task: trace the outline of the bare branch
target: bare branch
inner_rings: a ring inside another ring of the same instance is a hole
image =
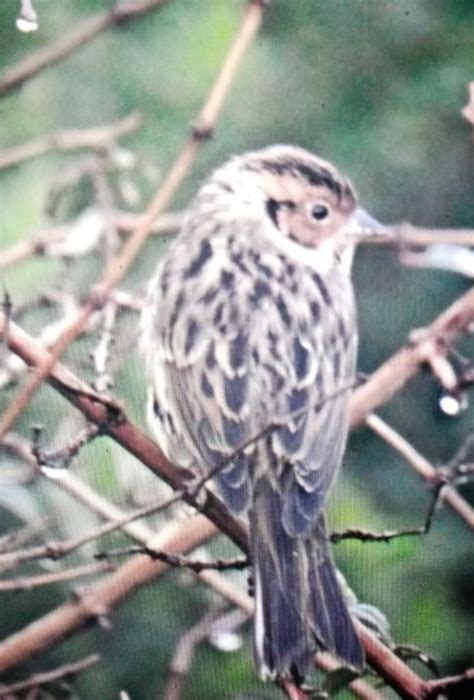
[[[395,394],[417,373],[423,364],[428,363],[433,356],[446,354],[450,344],[454,341],[459,334],[469,329],[474,322],[474,290],[470,290],[458,299],[425,329],[411,342],[406,345],[374,372],[365,384],[359,387],[354,393],[351,400],[351,425],[355,426],[363,422],[372,411],[389,400]]]
[[[405,439],[378,416],[371,414],[366,419],[367,425],[380,437],[401,455],[421,477],[431,485],[439,483],[440,477],[435,467],[425,458]],[[463,519],[471,529],[474,529],[474,512],[471,507],[453,486],[445,485],[440,492],[440,498],[450,505]]]
[[[161,576],[167,570],[167,565],[161,562],[152,560],[147,556],[139,555],[123,565],[114,573],[90,587],[83,594],[57,608],[23,630],[4,640],[0,645],[0,674],[34,654],[38,653],[63,639],[74,631],[101,616],[105,616],[135,589]],[[215,534],[216,528],[204,516],[198,515],[184,523],[171,523],[152,541],[154,546],[172,553],[186,553],[196,548]]]
[[[215,525],[206,520],[207,528],[204,541],[217,533],[218,529],[226,534],[244,551],[248,551],[246,528],[228,513],[226,508],[212,492],[206,492],[206,500],[204,505],[197,503],[187,491],[182,475],[162,454],[154,443],[123,417],[120,421],[109,421],[106,404],[96,401],[89,388],[64,367],[58,363],[47,380],[91,421],[101,426],[104,431],[139,459],[191,502],[202,510]],[[37,623],[32,630],[24,630],[0,645],[0,673],[27,656],[42,650],[46,645],[55,643],[90,619],[106,613],[114,605],[119,603],[130,590],[122,580],[121,573],[144,559],[143,555],[138,555],[109,578],[118,577],[120,581],[109,588],[104,582],[93,588],[92,598],[87,598],[86,612],[69,604],[54,611]],[[409,698],[419,700],[423,682],[365,628],[358,625],[368,659],[380,675]],[[31,365],[43,363],[48,352],[11,323],[9,339],[9,347]],[[166,543],[153,541],[145,546],[171,552],[183,552]],[[157,570],[144,565],[140,574],[135,570],[134,576],[139,579],[134,585],[140,585],[151,571],[153,576]],[[196,536],[196,528],[187,522],[182,525],[190,539]],[[145,556],[149,566],[166,567],[160,562],[152,562]],[[183,538],[188,552],[196,546],[189,543],[189,539]],[[217,572],[201,572],[200,577],[209,577]],[[104,601],[101,585],[106,587],[107,595]],[[0,315],[0,332],[4,320]],[[98,589],[100,594],[98,601],[96,594]],[[121,591],[117,598],[117,590]]]
[[[460,700],[474,697],[474,668],[466,670],[462,675],[447,677],[442,679],[432,680],[425,683],[424,693],[421,700]]]
[[[92,16],[73,29],[70,33],[62,36],[54,43],[46,46],[31,54],[21,61],[6,69],[0,79],[0,96],[7,94],[44,70],[62,60],[79,48],[91,41],[99,34],[119,24],[123,24],[161,6],[167,0],[138,0],[134,2],[123,1],[115,5],[110,9]]]
[[[66,679],[76,675],[86,670],[99,662],[101,658],[99,654],[92,654],[76,662],[65,664],[51,671],[39,673],[35,674],[26,680],[17,682],[10,685],[0,685],[0,698],[6,698],[15,693],[37,688],[44,685]]]
[[[426,534],[430,531],[435,510],[445,483],[441,480],[437,485],[423,525],[415,528],[400,530],[386,531],[377,533],[370,531],[353,528],[338,532],[332,532],[330,536],[331,542],[338,543],[347,539],[355,539],[364,542],[382,542],[387,543],[394,539],[410,536],[420,536]]]
[[[20,577],[10,580],[0,579],[0,592],[21,591],[30,590],[37,587],[54,584],[94,574],[113,571],[116,568],[113,562],[106,561],[87,564],[56,572],[26,577]]]
[[[249,567],[250,563],[248,557],[236,557],[229,559],[219,559],[211,561],[204,561],[192,560],[181,555],[171,554],[148,547],[139,546],[122,549],[109,550],[105,552],[100,552],[95,555],[95,559],[100,561],[107,560],[120,556],[127,556],[135,554],[145,554],[154,559],[162,561],[174,568],[187,568],[197,573],[207,570],[223,571],[231,569],[234,570],[242,570]]]
[[[252,0],[248,5],[235,40],[231,46],[215,83],[198,117],[197,124],[171,168],[166,178],[152,200],[142,220],[124,246],[120,254],[110,262],[102,280],[51,349],[50,353],[15,398],[5,412],[0,423],[0,440],[9,432],[61,355],[82,331],[92,313],[105,304],[109,293],[121,280],[132,264],[150,232],[153,223],[167,205],[195,161],[204,140],[209,137],[217,122],[226,97],[245,53],[260,25],[265,4],[260,0]],[[134,3],[133,8],[141,4]]]
[[[58,131],[38,137],[26,143],[0,151],[0,171],[16,166],[24,162],[52,152],[72,152],[85,149],[98,150],[109,148],[116,140],[137,130],[142,125],[142,117],[140,113],[134,112],[116,122],[97,127],[85,129],[72,129]]]
[[[17,264],[33,256],[58,255],[58,247],[65,242],[81,217],[67,224],[53,227],[45,230],[38,231],[29,237],[11,246],[0,253],[0,270]],[[158,217],[151,227],[151,234],[162,235],[174,234],[179,228],[185,215],[181,212],[169,212]],[[119,231],[128,234],[138,226],[144,215],[121,211],[114,211],[114,220]],[[86,210],[80,215],[95,214],[97,218],[100,214],[95,210]]]

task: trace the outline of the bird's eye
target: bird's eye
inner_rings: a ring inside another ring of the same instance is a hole
[[[329,214],[329,209],[326,205],[322,204],[315,204],[311,210],[311,214],[312,218],[318,221],[321,221],[327,218]]]

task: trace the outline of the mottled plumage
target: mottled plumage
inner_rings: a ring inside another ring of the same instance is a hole
[[[302,149],[278,145],[234,159],[215,172],[196,196],[179,236],[169,246],[150,285],[142,323],[142,341],[150,384],[149,417],[160,445],[170,459],[186,468],[210,470],[238,451],[233,460],[215,477],[222,496],[233,511],[249,513],[255,584],[255,654],[262,676],[291,675],[301,678],[308,669],[314,649],[323,646],[350,665],[362,666],[364,656],[338,586],[327,542],[324,508],[327,492],[341,462],[346,439],[348,397],[355,373],[357,337],[350,269],[354,242],[346,237],[356,229],[357,210],[352,186],[330,165]],[[238,452],[239,448],[271,424],[273,429]]]

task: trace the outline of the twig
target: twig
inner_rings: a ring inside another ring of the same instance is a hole
[[[64,447],[52,452],[47,452],[43,451],[40,445],[40,436],[43,428],[39,426],[33,426],[32,453],[39,467],[49,467],[55,469],[67,469],[73,458],[77,456],[82,448],[100,435],[100,428],[94,424],[90,424],[74,438]]]
[[[450,700],[469,700],[474,697],[474,668],[466,670],[463,674],[429,681],[425,683],[424,693],[421,700],[439,700],[443,699]]]
[[[431,485],[439,483],[440,476],[434,466],[424,457],[407,441],[398,433],[380,418],[374,414],[370,414],[366,420],[368,426],[381,438],[400,454],[401,454],[417,473]],[[467,524],[472,529],[474,529],[474,512],[471,507],[452,485],[446,484],[442,489],[440,493],[440,498],[450,505]]]
[[[191,628],[182,635],[177,644],[169,666],[170,670],[170,676],[162,695],[163,700],[179,700],[185,681],[191,670],[196,652],[200,644],[207,640],[215,627],[225,625],[231,627],[242,622],[242,613],[237,611],[222,613],[222,610],[211,609]]]
[[[61,355],[80,333],[92,313],[105,304],[109,293],[120,281],[130,267],[147,237],[153,223],[170,201],[176,190],[188,173],[198,154],[201,145],[205,139],[209,138],[216,124],[226,97],[245,53],[260,25],[264,8],[264,0],[250,0],[236,38],[231,46],[217,79],[199,115],[191,134],[171,168],[167,176],[151,202],[142,220],[124,246],[119,256],[113,259],[107,269],[102,280],[51,349],[51,352],[14,399],[5,412],[0,423],[0,440],[9,432]]]
[[[377,533],[370,531],[358,529],[349,529],[339,532],[332,532],[330,536],[331,542],[338,543],[347,539],[355,539],[362,542],[382,542],[387,543],[394,539],[410,536],[420,536],[426,534],[430,531],[435,510],[441,494],[442,490],[445,485],[444,481],[440,481],[435,488],[434,494],[423,525],[415,528],[400,530],[386,531]]]
[[[123,565],[115,572],[90,587],[81,595],[44,616],[34,624],[4,640],[0,645],[0,674],[34,654],[38,653],[65,638],[69,634],[101,616],[105,616],[135,589],[157,578],[167,570],[167,564],[139,555]],[[216,527],[203,516],[198,515],[185,522],[171,523],[152,541],[152,545],[173,553],[186,553],[201,545],[216,533]]]
[[[101,33],[119,24],[123,24],[156,8],[163,4],[167,0],[136,0],[135,2],[123,1],[110,9],[90,17],[68,34],[62,36],[54,43],[38,50],[16,64],[7,68],[0,78],[0,96],[7,94],[49,67],[62,60],[79,48],[92,40]]]
[[[100,561],[107,560],[117,557],[139,554],[144,554],[153,559],[165,562],[170,566],[176,568],[187,568],[197,573],[207,570],[223,571],[228,570],[242,570],[249,567],[250,563],[248,557],[236,557],[229,559],[219,559],[211,561],[204,561],[192,560],[183,556],[174,554],[174,555],[148,547],[142,546],[135,546],[133,547],[111,550],[95,554],[94,558]]]
[[[88,607],[88,614],[80,613],[74,608],[63,606],[48,615],[35,625],[33,630],[24,630],[0,645],[0,673],[29,655],[41,651],[45,646],[56,642],[94,616]],[[107,433],[178,491],[187,492],[181,475],[165,458],[154,443],[129,422],[124,421],[108,424]],[[361,625],[361,634],[368,657],[374,668],[396,688],[408,689],[406,696],[418,700],[421,696],[411,692],[415,686],[419,689],[422,681]],[[88,388],[63,366],[58,363],[47,381],[84,413],[88,419],[103,426],[108,423],[106,406],[88,397]],[[203,541],[217,533],[218,529],[226,534],[244,551],[248,551],[246,528],[229,515],[227,510],[211,492],[207,492],[203,512],[217,525],[212,525],[207,521],[209,529]],[[9,340],[10,349],[19,354],[27,363],[35,365],[45,360],[46,350],[12,324]],[[102,596],[97,604],[95,587],[92,610],[106,612],[125,595],[123,583],[117,583],[120,594],[117,600],[114,585],[105,602]],[[153,549],[159,548],[168,552],[178,551],[171,546],[153,541],[145,545]],[[183,525],[190,539],[196,534],[196,528],[188,522]],[[156,567],[166,567],[162,562],[151,562],[149,558],[139,555],[138,559]],[[133,566],[137,559],[132,559],[112,576],[118,576],[128,565]],[[208,577],[217,572],[201,572],[200,577]],[[144,572],[157,571],[144,567],[140,570],[148,581]],[[3,319],[0,315],[0,332]],[[137,585],[143,580],[140,576]],[[189,540],[183,539],[188,546]],[[114,602],[109,602],[111,595]],[[188,551],[195,547],[190,545]]]
[[[0,537],[0,555],[18,547],[22,545],[35,537],[45,531],[48,522],[48,518],[42,518],[29,523],[15,531],[6,534]]]
[[[113,571],[116,568],[113,562],[107,561],[87,564],[56,572],[26,577],[20,577],[10,580],[0,580],[0,592],[23,591],[42,586],[49,585],[93,574]]]
[[[24,162],[52,152],[70,152],[87,149],[92,150],[100,150],[108,148],[118,139],[137,130],[142,123],[142,115],[138,112],[133,112],[126,117],[115,122],[101,126],[83,129],[76,129],[62,130],[41,136],[23,144],[0,151],[0,171],[16,166]]]
[[[10,685],[0,685],[0,698],[6,698],[12,694],[35,688],[69,678],[78,674],[86,670],[99,662],[101,658],[99,654],[92,654],[76,662],[65,664],[51,671],[34,674],[28,679],[14,683]]]
[[[370,245],[381,245],[399,248],[403,250],[409,247],[426,247],[439,244],[447,244],[470,247],[474,245],[474,229],[434,229],[415,226],[406,222],[405,223],[397,224],[386,227],[387,237],[373,238],[368,238],[366,243]]]
[[[368,415],[379,406],[385,403],[405,385],[433,355],[446,353],[450,345],[460,333],[465,332],[474,322],[474,290],[469,290],[435,319],[432,324],[419,334],[417,340],[406,345],[375,371],[364,385],[360,386],[354,393],[351,399],[351,425],[354,426],[364,422]]]
[[[40,231],[2,251],[0,255],[0,270],[19,263],[33,256],[49,256],[58,244],[63,243],[69,235],[72,227],[76,224],[77,220],[65,225],[57,226]],[[176,232],[180,227],[185,214],[181,212],[169,212],[158,217],[152,226],[151,235],[168,235]],[[135,229],[142,219],[143,215],[122,211],[114,211],[114,220],[119,231],[128,234]]]

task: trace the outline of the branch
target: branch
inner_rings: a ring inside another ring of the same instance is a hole
[[[27,160],[33,159],[51,152],[72,152],[85,149],[100,150],[109,147],[119,138],[135,131],[139,128],[142,122],[142,118],[139,112],[133,112],[126,117],[116,122],[93,128],[62,130],[41,136],[23,144],[0,151],[0,171],[16,166]]]
[[[229,559],[218,559],[211,561],[201,561],[192,559],[153,548],[145,546],[136,546],[123,549],[117,549],[95,554],[95,559],[100,561],[105,560],[107,561],[118,556],[128,556],[132,554],[144,554],[154,559],[164,562],[174,568],[187,568],[197,573],[208,570],[222,571],[229,570],[242,570],[247,568],[251,565],[248,557],[236,557]],[[1,589],[1,580],[0,582],[0,591]]]
[[[15,398],[5,412],[0,423],[0,440],[9,432],[57,361],[66,349],[82,331],[92,313],[105,304],[109,293],[120,281],[129,269],[150,232],[153,223],[169,202],[196,159],[202,142],[211,136],[238,68],[246,52],[260,25],[264,8],[264,0],[250,0],[237,35],[225,59],[221,70],[199,115],[191,134],[149,206],[143,218],[124,246],[120,254],[111,260],[101,281],[53,346],[50,353]]]
[[[83,594],[64,604],[0,643],[0,674],[4,672],[32,655],[37,654],[62,640],[91,621],[106,617],[115,606],[124,601],[133,590],[158,578],[168,569],[167,565],[161,562],[151,560],[148,556],[138,555],[123,565],[114,573],[88,588]],[[153,545],[173,553],[187,553],[204,543],[216,533],[216,527],[201,514],[185,522],[172,523],[161,532],[153,541]]]
[[[106,404],[96,400],[89,388],[62,365],[57,364],[47,381],[79,409],[89,421],[96,423],[104,432],[114,439],[175,489],[183,492],[185,498],[204,512],[214,525],[203,519],[207,524],[206,536],[202,542],[216,534],[219,530],[231,538],[244,552],[248,552],[247,531],[241,522],[232,517],[218,498],[211,492],[207,491],[204,506],[196,502],[184,483],[182,474],[168,461],[152,441],[121,415],[120,421],[110,421]],[[50,644],[55,643],[94,616],[89,608],[84,611],[70,603],[54,611],[31,627],[5,641],[0,647],[0,672],[23,660],[28,655],[37,653]],[[391,685],[397,689],[412,688],[421,680],[374,637],[365,627],[361,637],[369,661],[383,678],[389,678]],[[127,567],[138,566],[144,555],[138,555],[105,581],[95,586],[87,599],[96,603],[98,590],[100,604],[92,608],[96,615],[107,613],[109,609],[120,602],[130,591],[122,580],[121,572],[128,571]],[[35,366],[44,362],[48,352],[14,324],[10,323],[8,341],[10,349],[19,354],[26,363]],[[148,577],[164,570],[166,564],[151,561],[147,556],[148,563],[140,571],[139,584],[148,581]],[[174,539],[171,544],[153,541],[147,544],[149,548],[182,553],[182,549],[175,548]],[[195,537],[197,528],[187,521],[183,526],[190,538]],[[190,545],[188,540],[179,533],[179,542],[186,545],[185,551],[189,551],[199,544]],[[405,696],[418,700],[422,696],[408,693]],[[113,579],[119,582],[108,587],[106,582]],[[3,329],[4,319],[0,314],[0,333]],[[200,577],[210,576],[213,572],[201,572]],[[104,601],[103,588],[105,585],[107,594]],[[116,597],[116,589],[120,591],[120,596]],[[387,657],[390,663],[386,669]],[[135,570],[134,576],[139,577]]]
[[[134,2],[126,1],[120,2],[111,9],[92,16],[80,24],[71,32],[61,37],[54,43],[41,48],[16,64],[7,68],[0,78],[0,97],[7,94],[49,67],[64,59],[76,50],[91,41],[99,34],[113,27],[130,21],[164,4],[165,0],[138,0]]]
[[[460,700],[474,697],[474,668],[467,670],[464,674],[428,681],[425,684],[423,700],[439,700],[444,697],[447,700]]]
[[[430,485],[439,483],[440,479],[440,475],[435,467],[424,457],[405,439],[379,417],[374,414],[370,414],[367,418],[366,423],[376,434],[402,456],[421,477]],[[474,529],[474,511],[464,498],[463,498],[453,486],[446,484],[443,487],[439,495],[468,525],[472,529]]]
[[[113,571],[116,568],[112,562],[107,561],[82,565],[61,571],[33,576],[25,577],[19,577],[10,580],[0,579],[0,592],[23,591],[42,586],[49,585],[93,574]]]
[[[41,686],[69,678],[78,674],[86,670],[99,662],[101,658],[99,654],[92,654],[76,662],[65,664],[51,671],[34,674],[26,680],[17,682],[10,685],[0,685],[0,698],[6,698],[11,696],[12,694],[32,689],[36,689]]]
[[[446,354],[450,344],[456,339],[459,334],[469,329],[474,322],[474,290],[471,289],[458,299],[426,328],[418,333],[416,340],[407,344],[373,373],[365,384],[359,387],[354,393],[351,399],[351,425],[355,426],[362,423],[372,411],[389,400],[418,372],[422,365],[431,361],[432,357]]]
[[[33,256],[57,256],[61,249],[60,244],[66,242],[81,216],[93,212],[100,216],[99,212],[90,208],[82,212],[78,219],[65,224],[38,231],[6,249],[0,253],[0,270],[17,264]],[[150,234],[167,235],[177,232],[185,215],[180,212],[170,212],[159,216],[152,226]],[[143,218],[142,214],[120,211],[115,211],[114,216],[114,223],[120,231],[128,234],[136,228]]]
[[[447,244],[470,247],[474,245],[474,229],[434,229],[415,226],[409,223],[405,222],[398,224],[390,225],[384,228],[388,235],[387,237],[373,238],[369,238],[364,242],[369,245],[381,245],[405,249],[408,247],[426,247],[438,244]]]

